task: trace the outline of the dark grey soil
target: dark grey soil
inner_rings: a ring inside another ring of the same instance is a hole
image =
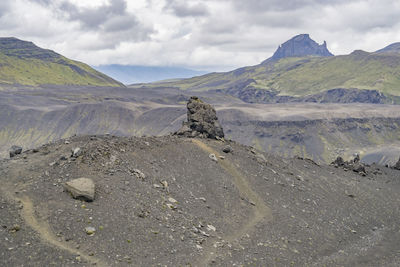
[[[139,138],[127,138],[107,136],[83,136],[61,141],[40,147],[37,152],[26,151],[10,160],[0,161],[0,266],[87,266],[94,263],[100,266],[241,266],[396,266],[400,260],[400,213],[399,209],[400,171],[377,166],[367,167],[367,176],[326,165],[319,165],[307,159],[284,159],[260,153],[251,148],[231,142],[181,138],[172,136]],[[93,203],[76,200],[63,190],[63,183],[79,177],[91,178],[96,184],[96,195]],[[76,159],[71,158],[71,149],[80,147],[83,153]],[[86,234],[85,229],[90,225],[97,230],[92,236]],[[136,174],[135,168],[146,174],[144,180]],[[233,150],[228,153],[221,152],[229,144]],[[217,163],[208,156],[213,153],[217,156]]]

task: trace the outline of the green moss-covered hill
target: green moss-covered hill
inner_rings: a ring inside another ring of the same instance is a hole
[[[200,91],[204,91],[220,89],[225,90],[263,89],[279,93],[282,96],[292,96],[299,97],[321,93],[330,89],[339,88],[349,89],[354,88],[372,90],[376,90],[386,95],[400,96],[400,54],[394,50],[371,53],[359,50],[348,55],[325,57],[316,56],[294,57],[288,57],[277,60],[268,60],[262,64],[254,66],[241,68],[230,72],[222,73],[213,73],[184,80],[167,83],[160,83],[149,85],[159,87],[175,87],[183,90]]]
[[[40,48],[31,42],[24,41],[14,38],[0,38],[0,84],[15,84],[35,86],[46,84],[62,85],[117,86],[123,86],[122,84],[100,72],[83,63],[69,59],[53,51]]]

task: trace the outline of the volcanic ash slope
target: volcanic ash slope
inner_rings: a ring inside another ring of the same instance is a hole
[[[51,143],[0,162],[0,266],[20,266],[28,264],[34,266],[87,266],[92,263],[101,266],[186,266],[224,266],[245,265],[268,266],[395,266],[400,260],[399,207],[400,171],[375,166],[367,167],[365,176],[333,166],[319,165],[309,160],[300,158],[288,160],[261,153],[251,148],[229,141],[180,137],[176,136],[132,138],[105,136],[83,136]],[[65,183],[81,177],[91,179],[95,185],[95,195],[92,203],[73,198],[65,189]]]

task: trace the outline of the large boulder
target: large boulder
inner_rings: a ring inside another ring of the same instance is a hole
[[[222,128],[218,121],[215,109],[209,104],[205,103],[197,97],[193,96],[189,100],[187,104],[187,122],[185,122],[180,130],[175,134],[191,137],[199,137],[216,139],[224,137],[224,133]]]
[[[92,201],[94,200],[95,192],[95,185],[93,181],[91,179],[87,178],[78,178],[65,183],[64,187],[67,191],[71,193],[72,197],[78,199],[82,199],[86,201]]]

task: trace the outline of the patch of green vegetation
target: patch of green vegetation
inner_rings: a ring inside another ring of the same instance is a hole
[[[17,84],[33,86],[48,84],[60,85],[103,86],[124,86],[106,75],[93,69],[89,66],[83,63],[68,59],[52,51],[39,48],[30,43],[17,40],[19,41],[11,41],[5,46],[0,46],[0,83],[7,84]],[[13,47],[11,42],[16,42],[26,44],[24,48],[18,49]]]

